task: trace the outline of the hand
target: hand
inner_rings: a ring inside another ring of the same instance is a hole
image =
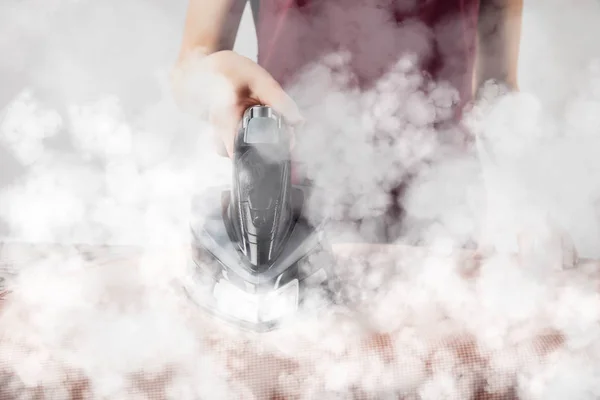
[[[191,86],[185,82],[185,90],[202,91],[204,100],[208,100],[205,104],[208,120],[214,131],[217,144],[221,155],[232,156],[235,136],[241,119],[245,110],[249,107],[255,105],[266,105],[271,107],[281,114],[291,126],[297,125],[303,121],[297,106],[291,98],[285,92],[276,80],[264,69],[255,62],[232,51],[221,51],[202,57],[194,67],[194,73],[201,77],[202,88]]]

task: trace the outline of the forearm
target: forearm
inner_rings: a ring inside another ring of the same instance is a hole
[[[521,29],[523,6],[523,0],[481,0],[478,27],[477,64],[474,80],[476,91],[487,81],[492,80],[505,84],[513,90],[518,90],[518,63],[521,35]]]
[[[180,108],[204,120],[208,109],[206,98],[211,83],[210,78],[206,76],[202,60],[206,56],[219,51],[232,49],[246,1],[242,0],[189,0],[179,54],[171,73],[171,86],[174,97]]]
[[[186,14],[184,30],[178,60],[178,64],[186,60],[191,53],[203,55],[207,55],[222,50],[231,50],[233,46],[245,4],[245,1],[237,0],[190,0]]]

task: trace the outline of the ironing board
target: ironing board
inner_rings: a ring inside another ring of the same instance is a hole
[[[0,315],[0,400],[31,399],[437,399],[515,399],[562,398],[574,398],[597,385],[595,378],[587,381],[590,388],[578,387],[578,392],[555,393],[566,373],[587,374],[600,370],[600,336],[594,334],[600,315],[595,315],[600,279],[600,263],[583,259],[575,268],[547,271],[547,279],[537,286],[515,287],[512,293],[505,281],[491,287],[485,259],[479,259],[471,253],[433,254],[426,249],[403,246],[340,246],[335,249],[342,270],[346,266],[356,290],[368,296],[356,297],[353,311],[335,310],[314,320],[303,320],[280,331],[260,335],[240,332],[199,312],[164,278],[185,255],[182,249],[168,248],[145,251],[134,247],[33,245],[10,243],[0,247],[0,269],[6,279]],[[501,323],[502,305],[495,305],[485,296],[473,299],[474,294],[495,287],[523,303],[508,311],[512,326]],[[546,305],[527,302],[545,288],[549,291],[545,299],[562,299]],[[561,330],[552,311],[561,313],[564,326],[579,326],[580,334]],[[590,309],[569,309],[569,300],[589,305]],[[519,274],[518,268],[512,267],[497,277]],[[439,276],[427,276],[435,270]]]

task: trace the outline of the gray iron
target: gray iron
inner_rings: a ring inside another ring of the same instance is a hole
[[[283,118],[267,106],[253,106],[245,111],[235,142],[232,186],[205,193],[193,199],[191,228],[192,240],[191,275],[184,288],[192,300],[213,314],[240,327],[256,331],[269,331],[303,311],[316,309],[335,301],[335,290],[332,271],[333,259],[321,230],[306,220],[303,216],[307,193],[304,187],[292,185],[290,155],[289,130]]]

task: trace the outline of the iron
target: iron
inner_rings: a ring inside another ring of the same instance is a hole
[[[192,203],[191,242],[191,272],[185,288],[190,298],[212,314],[241,328],[261,332],[273,330],[300,313],[316,310],[335,301],[336,290],[333,275],[333,258],[321,225],[309,222],[304,215],[308,193],[307,187],[292,184],[290,148],[290,128],[279,114],[268,106],[252,106],[245,111],[235,140],[234,155],[232,161],[233,177],[231,186],[207,191],[195,197]]]

